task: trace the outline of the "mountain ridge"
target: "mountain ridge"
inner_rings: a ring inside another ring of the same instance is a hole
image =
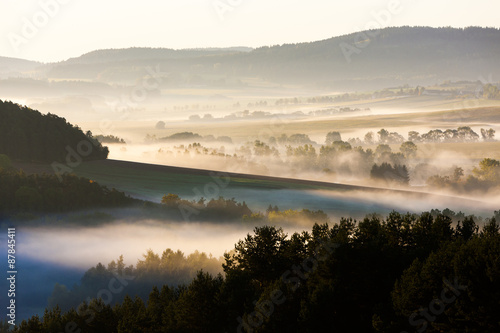
[[[446,80],[477,80],[481,77],[500,77],[500,30],[496,28],[471,27],[463,28],[439,28],[406,26],[363,31],[311,42],[265,46],[253,49],[242,47],[220,48],[184,49],[177,50],[164,48],[137,48],[97,50],[61,62],[48,64],[42,67],[46,77],[58,79],[85,80],[94,80],[108,82],[130,82],[140,77],[140,68],[157,67],[168,76],[171,84],[185,84],[195,78],[196,84],[202,85],[211,80],[230,79],[237,82],[249,77],[256,77],[270,82],[282,84],[287,83],[327,87],[354,87],[364,89],[374,86],[389,86],[407,84],[432,84]]]

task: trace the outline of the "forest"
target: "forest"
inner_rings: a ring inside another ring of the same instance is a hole
[[[278,332],[354,331],[359,332],[493,332],[499,329],[500,268],[498,259],[500,255],[499,211],[480,228],[472,216],[461,216],[458,223],[453,223],[454,212],[434,211],[416,214],[392,212],[384,218],[374,213],[359,221],[344,217],[336,224],[315,224],[310,231],[296,232],[289,235],[280,228],[269,226],[256,227],[253,233],[238,241],[232,251],[226,253],[222,264],[223,272],[215,275],[207,268],[200,270],[190,282],[176,285],[162,283],[151,278],[149,296],[133,288],[145,289],[146,272],[151,272],[153,277],[162,275],[173,261],[187,259],[181,254],[168,250],[160,256],[150,251],[133,267],[124,267],[120,260],[110,263],[106,269],[101,263],[88,271],[82,279],[82,284],[69,291],[60,285],[55,288],[51,303],[42,317],[34,316],[14,328],[14,332],[111,332]],[[126,281],[128,290],[119,302],[94,295],[98,285],[105,286],[113,276]],[[90,299],[81,299],[81,304],[68,309],[63,295],[76,295],[92,284]],[[207,263],[216,260],[201,256]]]
[[[75,160],[75,154],[81,160],[87,160],[106,159],[109,152],[107,147],[103,147],[98,141],[94,139],[91,132],[84,133],[78,126],[71,125],[65,119],[53,114],[44,115],[27,107],[7,101],[0,100],[0,143],[0,154],[5,154],[13,159],[42,162],[62,162]]]
[[[58,213],[97,207],[124,207],[132,204],[136,200],[115,189],[109,189],[91,180],[71,174],[63,174],[60,179],[56,174],[27,174],[23,171],[15,169],[6,155],[0,154],[0,210],[0,220],[8,217],[27,218],[33,218],[37,215],[45,213]]]
[[[200,269],[215,276],[222,272],[222,258],[216,258],[203,252],[196,251],[188,255],[179,250],[174,251],[168,247],[160,255],[149,249],[138,262],[135,267],[133,265],[125,266],[123,254],[116,260],[111,261],[106,267],[100,263],[86,271],[79,284],[68,287],[62,284],[56,284],[48,301],[48,308],[58,307],[63,311],[68,311],[72,308],[76,308],[91,295],[101,295],[100,290],[108,288],[108,281],[117,275],[130,277],[129,282],[123,286],[123,291],[113,296],[112,305],[121,303],[127,294],[138,296],[146,301],[153,286],[161,286],[166,285],[172,287],[190,283]]]

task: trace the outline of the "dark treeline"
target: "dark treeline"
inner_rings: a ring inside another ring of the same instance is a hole
[[[47,162],[64,161],[70,152],[77,154],[84,160],[106,159],[109,152],[107,147],[103,147],[98,141],[94,139],[91,132],[84,133],[78,126],[71,125],[65,119],[52,114],[44,115],[37,111],[8,101],[0,101],[0,154],[7,154],[10,158],[29,161],[42,161]]]
[[[323,222],[328,219],[326,214],[322,211],[296,210],[279,211],[276,206],[273,212],[268,210],[265,214],[259,212],[253,212],[244,201],[240,203],[233,198],[227,199],[223,197],[213,198],[208,200],[202,197],[197,200],[187,200],[171,193],[163,196],[160,203],[135,199],[120,191],[102,186],[93,180],[66,173],[60,176],[53,174],[27,174],[21,170],[16,170],[7,156],[0,153],[0,219],[12,218],[27,220],[39,217],[49,217],[45,214],[69,213],[86,209],[115,208],[133,208],[126,214],[140,214],[142,218],[146,217],[161,220],[190,221],[235,222],[298,222],[302,221],[313,222]],[[112,214],[95,211],[89,214],[70,216],[54,216],[55,219],[46,219],[45,223],[58,223],[69,219],[77,223],[90,223],[95,224],[106,223],[117,218]]]
[[[170,193],[162,197],[162,205],[160,206],[154,204],[146,203],[144,207],[151,209],[154,207],[163,215],[180,218],[186,220],[205,220],[230,221],[241,220],[246,215],[251,215],[252,212],[245,202],[237,202],[234,198],[228,199],[221,197],[208,200],[202,197],[197,201],[193,200],[191,201],[180,198],[177,194]]]
[[[124,139],[113,135],[97,135],[93,138],[102,143],[111,143],[124,144],[126,143]]]
[[[386,182],[390,184],[399,184],[408,185],[410,180],[409,174],[407,169],[405,165],[401,165],[397,164],[393,166],[390,164],[385,162],[380,165],[374,164],[371,170],[370,174],[372,179],[379,180]]]
[[[254,232],[236,244],[234,250],[225,254],[224,275],[215,276],[200,271],[189,284],[176,287],[159,284],[152,288],[147,301],[133,295],[127,296],[120,304],[112,306],[103,299],[90,300],[64,313],[58,307],[47,309],[42,318],[35,316],[17,326],[14,332],[62,332],[67,327],[84,332],[314,332],[322,331],[355,332],[495,332],[499,330],[500,267],[498,263],[500,252],[499,211],[480,228],[471,216],[465,217],[453,228],[450,212],[433,211],[420,214],[402,214],[393,212],[383,219],[373,214],[360,221],[344,217],[337,225],[315,224],[311,232],[295,233],[289,236],[280,228],[270,226],[256,227]],[[119,269],[116,265],[108,270]]]
[[[368,93],[345,93],[340,95],[326,96],[317,96],[308,98],[306,103],[334,103],[350,101],[366,100],[374,98],[381,98],[416,95],[435,94],[445,96],[452,96],[456,98],[461,97],[468,98],[475,97],[477,98],[482,97],[486,99],[500,99],[500,91],[498,86],[490,83],[484,84],[479,81],[466,81],[452,82],[449,80],[445,80],[441,85],[441,87],[445,87],[449,85],[458,84],[466,85],[463,87],[453,89],[433,90],[427,91],[425,87],[417,86],[413,89],[407,85],[403,85],[396,88],[386,89]]]
[[[56,213],[98,207],[122,207],[130,204],[135,201],[122,192],[102,186],[91,180],[70,174],[63,174],[60,179],[56,174],[36,174],[28,175],[22,171],[17,171],[11,166],[8,157],[0,154],[0,219],[8,217],[33,217],[37,214],[44,213]]]
[[[154,142],[181,142],[186,141],[207,142],[218,142],[230,144],[232,143],[232,139],[227,136],[221,136],[217,137],[210,135],[202,136],[196,133],[190,132],[179,132],[173,134],[166,137],[158,138],[154,135],[147,134],[145,140],[145,141],[149,143]],[[157,123],[162,123],[161,121]]]
[[[219,117],[215,117],[211,114],[204,114],[203,117],[197,114],[189,116],[189,121],[194,122],[213,122],[242,120],[253,119],[260,119],[280,117],[281,118],[289,118],[287,117],[298,118],[320,116],[335,115],[340,113],[364,111],[370,111],[369,108],[362,109],[346,107],[332,107],[327,109],[323,109],[305,112],[301,111],[296,111],[290,114],[288,113],[273,113],[266,111],[251,111],[247,109],[242,111],[234,112],[224,116]],[[303,103],[302,101],[296,98],[280,98],[275,101],[275,105],[286,105]],[[264,106],[267,106],[267,101],[262,101],[254,103],[249,102],[247,105],[248,108]],[[240,101],[232,105],[235,109],[241,107]],[[158,128],[162,129],[165,126],[161,126],[162,120],[156,124],[161,124]]]
[[[94,298],[109,287],[109,281],[117,276],[121,277],[120,282],[116,282],[124,289],[119,293],[115,293],[110,303],[113,305],[122,302],[126,294],[135,295],[146,301],[153,286],[158,285],[176,286],[189,283],[196,275],[199,270],[215,275],[222,272],[222,258],[215,258],[205,253],[196,251],[186,256],[183,252],[166,249],[161,255],[149,250],[143,255],[143,259],[138,261],[135,267],[131,265],[125,266],[123,256],[109,263],[106,267],[100,263],[94,267],[90,268],[83,276],[79,285],[75,285],[70,288],[64,285],[56,284],[52,294],[48,301],[49,308],[59,306],[62,311],[68,311],[72,308],[77,308],[80,303],[90,298]]]
[[[223,197],[214,198],[207,200],[203,197],[198,200],[189,200],[183,199],[176,194],[169,193],[163,196],[161,206],[147,201],[144,205],[145,212],[151,214],[157,213],[157,216],[180,219],[187,221],[198,221],[231,222],[240,221],[246,223],[250,222],[280,224],[295,224],[304,222],[310,225],[314,223],[326,223],[328,220],[328,215],[321,210],[310,210],[306,209],[298,210],[280,210],[275,204],[274,208],[270,205],[267,210],[263,213],[259,211],[252,211],[245,202],[237,202],[235,198],[227,199]]]

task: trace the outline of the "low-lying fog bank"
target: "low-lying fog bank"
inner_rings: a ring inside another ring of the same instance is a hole
[[[243,227],[239,225],[204,223],[161,222],[150,220],[139,220],[132,224],[119,221],[97,227],[74,227],[70,228],[50,227],[34,227],[22,228],[19,234],[19,255],[44,262],[78,268],[89,268],[100,262],[106,265],[123,254],[125,263],[135,265],[148,248],[157,253],[162,253],[165,249],[169,248],[175,251],[179,249],[187,255],[196,251],[204,252],[218,258],[231,249],[238,240],[244,238],[246,234],[252,231],[253,226]]]
[[[273,224],[265,221],[239,220],[223,222],[197,222],[195,215],[192,222],[141,218],[144,210],[127,210],[127,214],[137,214],[127,218],[120,218],[120,210],[109,211],[117,218],[113,221],[86,227],[85,223],[51,226],[38,226],[34,223],[19,229],[19,255],[35,260],[72,267],[83,268],[92,266],[98,262],[107,263],[123,254],[127,264],[134,264],[139,260],[148,248],[159,254],[166,249],[180,250],[187,254],[198,251],[218,257],[233,249],[235,243],[251,232],[256,225]],[[402,192],[353,190],[349,191],[314,190],[300,191],[296,190],[238,191],[229,190],[226,194],[237,194],[237,201],[246,201],[253,212],[265,213],[269,204],[278,206],[281,211],[308,209],[312,211],[321,210],[327,214],[332,224],[338,223],[341,217],[352,217],[358,220],[371,213],[386,215],[393,210],[413,213],[448,208],[458,213],[460,211],[467,215],[472,214],[485,218],[493,216],[494,210],[498,210],[497,202],[482,202],[452,197]],[[276,222],[278,226],[282,226],[288,232],[307,230],[312,227],[312,222],[296,220],[289,223]]]

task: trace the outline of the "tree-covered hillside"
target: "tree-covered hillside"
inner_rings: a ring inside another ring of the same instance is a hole
[[[215,276],[200,271],[189,285],[172,286],[167,284],[151,287],[147,301],[132,294],[122,297],[137,286],[144,287],[143,271],[161,271],[163,266],[171,271],[174,257],[171,250],[161,257],[151,252],[133,268],[126,270],[115,262],[106,267],[99,265],[86,272],[81,286],[75,286],[71,292],[62,286],[57,286],[51,299],[51,306],[42,317],[35,316],[19,324],[13,332],[60,332],[71,326],[74,332],[250,332],[497,332],[500,328],[498,319],[500,290],[500,257],[499,211],[480,228],[471,216],[465,217],[454,227],[452,221],[455,214],[448,210],[405,215],[394,212],[383,219],[373,214],[358,222],[347,217],[335,225],[315,224],[311,231],[288,235],[280,228],[269,226],[257,227],[254,232],[236,244],[234,250],[225,255],[224,274]],[[94,299],[88,299],[75,308],[62,312],[60,306],[67,307],[64,296],[76,295],[88,285]],[[111,300],[118,297],[124,301],[113,306]],[[98,282],[105,288],[96,293]]]
[[[7,101],[0,100],[0,154],[5,154],[12,159],[31,161],[58,162],[67,162],[69,154],[71,160],[93,160],[106,159],[109,152],[107,147],[103,147],[98,141],[93,138],[90,132],[84,133],[78,126],[72,125],[63,118],[52,114],[44,115],[37,111],[24,106]]]
[[[10,160],[6,155],[0,154],[0,221],[9,217],[31,218],[48,213],[59,213],[99,207],[123,207],[132,205],[134,200],[122,192],[102,186],[91,180],[71,174],[65,174],[58,176],[54,174],[50,175],[45,173],[28,175],[21,170],[19,171],[12,167]]]
[[[393,27],[384,29],[364,31],[314,42],[265,46],[251,51],[235,48],[218,52],[140,48],[95,51],[77,58],[51,65],[48,73],[50,77],[109,80],[133,80],[144,75],[143,68],[149,67],[156,70],[164,85],[193,84],[200,85],[223,84],[235,84],[249,77],[257,77],[273,82],[293,82],[305,85],[334,86],[341,88],[363,88],[375,86],[384,87],[396,84],[430,84],[449,79],[477,80],[500,76],[500,57],[500,30],[492,28],[469,27],[465,28]]]

